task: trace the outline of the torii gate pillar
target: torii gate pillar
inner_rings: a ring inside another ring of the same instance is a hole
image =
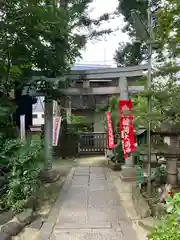
[[[46,165],[46,169],[51,169],[52,167],[52,147],[53,131],[52,132],[53,126],[53,101],[49,99],[45,96],[45,118],[44,135],[44,147],[45,157]]]

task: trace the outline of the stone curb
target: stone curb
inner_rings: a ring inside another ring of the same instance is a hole
[[[150,218],[146,218],[138,221],[138,225],[142,227],[148,232],[150,232],[154,230],[154,228],[160,224],[160,220],[155,219],[152,217],[148,217]]]
[[[145,200],[141,194],[140,188],[137,186],[133,186],[132,189],[132,196],[133,202],[135,209],[139,216],[140,214],[141,218],[147,218],[151,216],[151,210],[149,205],[146,200]]]
[[[133,221],[132,226],[133,224],[134,231],[135,229],[137,239],[140,240],[148,240],[147,235],[150,233],[147,231],[139,225],[139,221]]]
[[[47,220],[43,225],[40,230],[40,239],[43,240],[47,240],[49,239],[57,220],[59,214],[61,203],[65,197],[67,192],[68,192],[69,188],[71,185],[71,184],[75,169],[73,167],[71,170],[64,181],[64,183],[59,195],[51,211]]]
[[[40,238],[40,229],[43,223],[42,219],[40,217],[36,219],[29,224],[31,225],[28,225],[19,233],[20,234],[12,238],[12,240],[39,240]],[[0,239],[1,240],[1,237]]]
[[[142,220],[141,218],[136,212],[134,208],[133,200],[132,195],[132,186],[129,185],[132,183],[123,182],[122,184],[122,180],[121,180],[119,175],[113,176],[115,174],[109,172],[108,177],[108,179],[114,183],[117,190],[117,192],[120,198],[120,201],[124,210],[125,211],[128,218],[132,221],[132,225],[136,233],[136,236],[138,240],[147,240],[147,234],[150,232],[148,232],[137,223],[141,220]],[[126,185],[128,186],[126,189]]]
[[[25,228],[24,228],[22,232],[17,236],[14,237],[10,240],[39,240],[40,238],[40,231],[37,230],[32,228],[27,227]]]
[[[116,171],[120,171],[122,166],[122,163],[117,164],[113,162],[110,160],[108,162],[108,166],[111,170]]]
[[[142,219],[141,218],[136,212],[134,208],[133,200],[132,196],[132,192],[131,191],[127,191],[123,192],[118,190],[122,187],[124,187],[124,183],[122,186],[122,183],[120,179],[116,179],[118,180],[114,180],[116,181],[114,182],[119,196],[120,196],[120,201],[125,211],[127,216],[133,221],[138,220]]]
[[[0,214],[0,225],[3,225],[11,220],[12,220],[15,215],[15,212],[11,211],[13,210],[9,210]]]
[[[5,240],[11,239],[12,236],[15,236],[21,232],[25,227],[27,225],[35,218],[35,215],[33,215],[33,210],[29,208],[20,213],[16,215],[15,216],[14,218],[7,222],[2,226],[1,225],[0,235],[0,239]]]

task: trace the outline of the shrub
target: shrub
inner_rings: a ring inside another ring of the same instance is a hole
[[[168,216],[160,223],[162,224],[154,229],[154,230],[148,237],[149,240],[175,240],[180,239],[180,226],[177,218],[178,217],[170,215],[172,216]]]
[[[179,193],[175,193],[174,197],[172,199],[168,194],[167,203],[167,212],[170,213],[180,215],[180,191]]]
[[[171,214],[172,215],[167,215],[163,221],[162,222],[160,226],[156,227],[149,237],[149,240],[170,240],[168,239],[175,240],[180,239],[180,193],[176,193],[174,196],[174,198],[172,198],[169,196],[168,196],[166,209],[167,207],[167,212]]]
[[[4,159],[4,165],[7,165],[2,168],[6,170],[6,180],[5,190],[3,198],[6,201],[2,201],[7,208],[12,208],[17,211],[21,211],[25,205],[27,201],[29,196],[36,192],[39,187],[40,183],[39,176],[41,170],[44,166],[43,158],[41,148],[41,143],[35,140],[28,144],[19,140],[8,140],[2,145],[4,146],[0,149],[3,154],[1,156],[1,160]]]
[[[10,162],[9,160],[13,157],[15,152],[19,149],[20,149],[22,144],[21,141],[12,139],[6,139],[1,136],[0,137],[0,172],[1,176],[3,176],[10,171],[11,165],[10,167]]]

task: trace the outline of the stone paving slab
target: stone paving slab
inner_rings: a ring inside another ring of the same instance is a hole
[[[116,232],[115,230],[111,229],[84,229],[80,231],[81,230],[70,230],[72,231],[67,230],[63,231],[60,229],[55,229],[53,238],[51,238],[52,240],[55,239],[60,239],[67,240],[65,239],[72,240],[76,239],[79,240],[83,239],[92,240],[112,240],[110,239],[117,240],[124,240],[122,232]]]
[[[80,175],[82,176],[77,176],[75,175],[72,180],[72,186],[75,185],[88,185],[89,181],[89,176],[84,176]]]
[[[45,232],[46,238],[40,238],[46,240],[97,240],[136,240],[135,233],[129,220],[120,204],[120,200],[115,187],[106,177],[107,168],[97,167],[76,167],[71,175],[71,181],[68,177],[68,184],[64,183],[69,187],[64,188],[62,201],[59,200],[54,211],[59,211],[58,216],[54,219],[54,223],[52,223],[52,215],[50,223],[47,220]],[[49,237],[47,232],[49,229]],[[57,208],[59,203],[59,209]]]
[[[108,223],[109,219],[108,211],[103,211],[103,209],[93,208],[88,208],[87,215],[88,222],[89,221],[93,221],[97,222],[97,221],[101,222],[102,221],[107,221]]]
[[[90,181],[96,181],[97,179],[100,180],[105,180],[106,178],[105,174],[103,173],[91,173],[90,176]]]
[[[80,168],[78,169],[76,169],[74,173],[74,176],[89,176],[90,172],[89,173],[89,168],[81,168],[83,169]]]
[[[106,187],[105,186],[101,186],[97,185],[98,186],[94,185],[92,186],[91,184],[89,187],[89,192],[90,194],[94,192],[95,192],[98,194],[104,193],[102,192],[105,191]]]
[[[92,231],[86,232],[64,232],[58,231],[60,232],[54,232],[54,236],[51,237],[50,240],[55,240],[59,239],[66,240],[124,240],[123,236],[120,233],[119,235],[111,231],[109,233],[102,231],[96,232]]]
[[[95,229],[111,229],[112,226],[111,223],[112,222],[104,221],[104,218],[103,221],[95,221],[77,222],[79,221],[75,222],[71,223],[72,222],[61,223],[59,224],[58,222],[54,228],[54,232],[57,229],[80,229],[78,230],[85,229],[90,229],[88,230]]]
[[[104,168],[100,167],[90,167],[90,173],[104,173],[105,172]]]
[[[107,191],[108,190],[106,185],[102,183],[103,184],[97,183],[98,184],[92,183],[94,184],[90,183],[89,185],[89,189],[90,193],[93,192],[97,192],[97,195],[99,190],[100,191]],[[99,192],[100,193],[102,192]]]
[[[76,186],[74,186],[70,188],[69,191],[66,196],[66,200],[69,201],[67,200],[72,200],[76,198],[77,199],[82,198],[80,199],[85,198],[87,201],[88,195],[88,191],[89,191],[88,187],[83,186],[85,187],[80,186],[82,187]]]
[[[76,211],[69,211],[68,207],[67,209],[63,209],[62,208],[61,213],[57,221],[57,225],[59,225],[65,227],[66,223],[68,226],[69,222],[71,224],[76,224],[74,225],[85,223],[87,222],[87,213],[86,208],[82,209],[83,208],[76,208]]]
[[[88,204],[87,200],[85,201],[80,201],[82,202],[78,201],[74,201],[76,200],[72,201],[72,200],[67,202],[63,205],[63,209],[64,208],[68,209],[68,211],[73,211],[74,209],[78,209],[76,210],[81,209],[87,209]]]
[[[117,225],[120,221],[128,221],[124,210],[122,209],[117,208],[119,207],[115,207],[113,208],[104,208],[106,209],[100,208],[88,208],[88,212],[87,217],[88,215],[88,220],[93,221],[97,220],[100,221],[104,220],[112,222]]]
[[[102,185],[108,187],[106,179],[101,179],[95,178],[95,179],[90,181],[89,184],[93,186],[94,185],[100,185],[101,186]]]

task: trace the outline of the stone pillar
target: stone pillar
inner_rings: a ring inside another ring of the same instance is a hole
[[[57,103],[57,108],[55,114],[55,116],[61,116],[61,108],[60,104]]]
[[[134,159],[132,153],[126,160],[124,165],[122,166],[122,170],[120,174],[122,180],[131,181],[135,181],[137,178],[137,171],[135,167],[134,166]],[[122,100],[127,100],[129,99],[128,92],[128,87],[127,78],[125,76],[121,76],[119,80],[120,98]]]
[[[44,135],[44,149],[46,161],[46,167],[47,169],[51,169],[52,165],[52,148],[53,130],[53,101],[45,97],[45,118]]]
[[[89,80],[85,79],[83,81],[83,88],[90,88],[90,84]]]
[[[123,76],[119,78],[119,83],[120,97],[121,100],[128,100],[129,99],[128,92],[128,87],[127,78],[124,76]]]
[[[165,156],[166,160],[167,172],[167,183],[171,185],[173,187],[171,188],[176,188],[178,184],[178,170],[177,163],[178,157],[175,155],[167,155],[169,156]]]
[[[61,115],[60,112],[60,106],[57,101],[53,101],[53,116],[60,116]]]
[[[66,104],[67,104],[66,108],[66,112],[67,122],[69,124],[71,124],[71,114],[72,116],[71,111],[71,97],[69,97]]]

